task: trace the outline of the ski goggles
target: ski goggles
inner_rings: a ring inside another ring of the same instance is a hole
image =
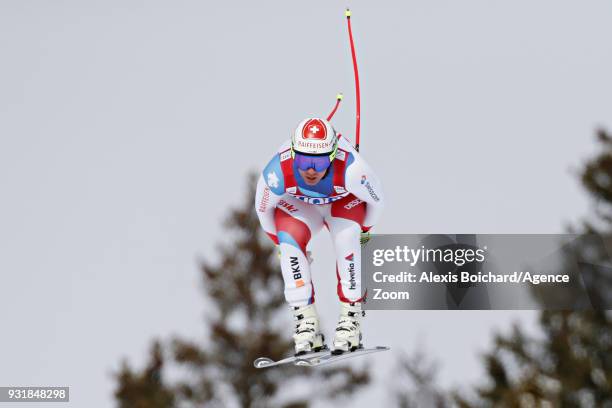
[[[295,151],[294,162],[299,170],[306,171],[312,167],[316,172],[320,172],[327,169],[330,166],[332,159],[329,154],[317,155],[308,155],[296,152]]]

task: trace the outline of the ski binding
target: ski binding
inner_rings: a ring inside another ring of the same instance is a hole
[[[289,357],[276,361],[273,360],[267,357],[260,357],[255,360],[253,364],[257,368],[264,368],[294,363],[297,361],[307,361],[312,358],[318,358],[330,354],[330,350],[326,348],[326,349],[317,352],[313,352],[297,356],[293,356]]]
[[[306,359],[297,358],[295,364],[300,366],[315,367],[330,364],[338,361],[373,353],[390,350],[390,347],[384,346],[378,346],[373,348],[360,348],[354,351],[349,351],[338,354],[327,353],[319,356],[312,356]]]
[[[257,368],[265,368],[283,365],[292,363],[298,366],[315,367],[330,364],[338,361],[373,353],[390,350],[390,348],[385,346],[378,346],[373,348],[361,348],[351,352],[345,352],[341,354],[332,354],[330,350],[326,349],[318,352],[314,352],[298,356],[291,356],[281,360],[275,361],[267,357],[263,357],[257,358],[254,362],[254,366]]]

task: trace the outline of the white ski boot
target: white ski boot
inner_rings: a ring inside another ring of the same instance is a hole
[[[293,311],[295,323],[295,331],[293,336],[295,344],[295,355],[298,356],[313,352],[317,352],[325,349],[324,338],[323,334],[320,332],[318,316],[314,304],[313,304],[301,307],[292,307]]]
[[[361,303],[349,303],[341,302],[341,314],[336,328],[332,354],[341,354],[348,351],[354,351],[364,346],[360,343],[362,338],[361,334],[359,318],[366,314],[361,309]]]

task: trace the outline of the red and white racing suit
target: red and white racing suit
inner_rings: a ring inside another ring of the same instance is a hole
[[[264,169],[258,181],[255,203],[256,211],[262,227],[274,242],[279,245],[281,266],[285,287],[285,297],[290,306],[304,306],[314,302],[314,288],[311,278],[310,266],[306,253],[311,237],[325,226],[330,232],[336,255],[337,294],[342,302],[352,302],[364,300],[361,286],[361,259],[360,232],[369,230],[377,221],[383,208],[384,198],[380,182],[372,170],[349,142],[341,136],[337,154],[324,178],[315,186],[309,186],[304,183],[293,163],[290,152],[290,143],[285,143]]]

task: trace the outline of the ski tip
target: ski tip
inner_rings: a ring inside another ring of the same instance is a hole
[[[339,100],[343,100],[343,95],[342,93],[338,93],[336,97],[338,101]]]
[[[352,17],[351,16],[351,12],[349,8],[346,8],[345,15],[348,18]]]
[[[266,367],[272,363],[274,362],[270,358],[264,357],[259,357],[261,358],[257,358],[253,363],[255,368],[262,368]]]

